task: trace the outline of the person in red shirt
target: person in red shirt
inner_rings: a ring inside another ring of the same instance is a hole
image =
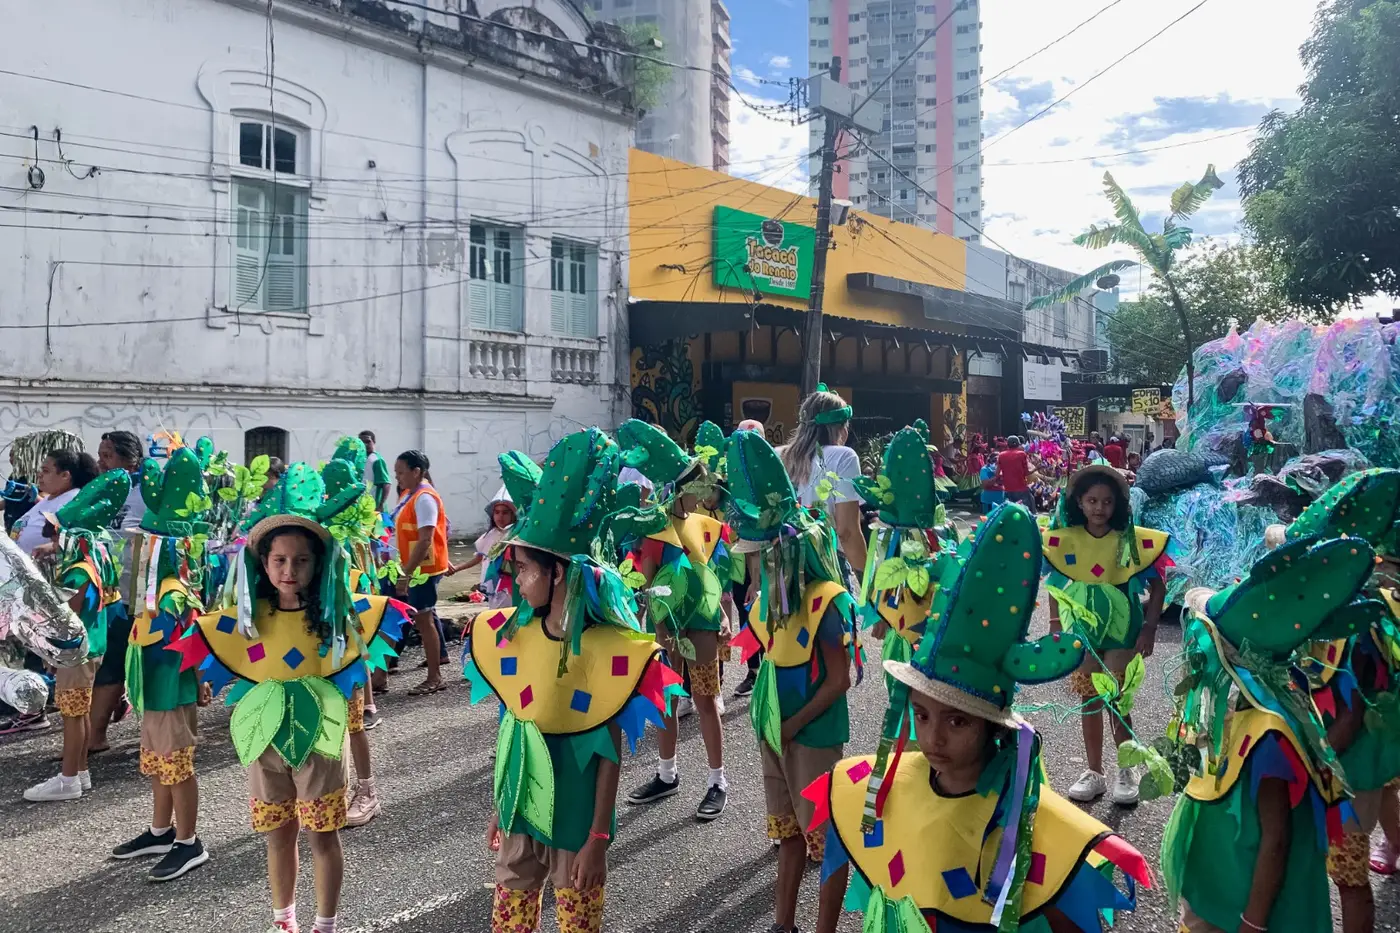
[[[1118,436],[1112,436],[1104,447],[1102,452],[1105,459],[1116,469],[1124,469],[1126,456],[1124,443]]]
[[[1022,448],[1022,440],[1015,435],[1007,438],[1007,449],[997,455],[997,478],[1005,494],[1005,500],[1022,504],[1034,513],[1035,507],[1029,483],[1034,471],[1027,454]]]

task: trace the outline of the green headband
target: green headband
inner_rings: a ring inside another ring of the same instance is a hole
[[[853,416],[853,410],[850,404],[846,406],[817,414],[813,417],[812,422],[821,425],[839,424],[849,421]],[[826,384],[820,382],[816,388],[816,392],[829,392]]]

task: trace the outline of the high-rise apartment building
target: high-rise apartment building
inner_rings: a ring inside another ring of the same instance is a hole
[[[885,107],[884,132],[859,141],[844,135],[837,150],[843,154],[833,185],[834,196],[851,200],[855,208],[978,242],[982,219],[981,143],[982,139],[980,0],[809,0],[809,63],[813,72],[827,67],[835,55],[842,59],[840,80],[860,96],[876,90]],[[811,122],[811,151],[818,152],[824,134],[821,120]],[[810,160],[814,180],[820,167],[819,153]]]
[[[730,17],[722,0],[586,0],[599,19],[622,24],[647,23],[655,24],[665,45],[656,56],[685,67],[673,68],[660,103],[649,111],[637,125],[636,147],[656,154],[723,171],[728,168],[730,83]]]

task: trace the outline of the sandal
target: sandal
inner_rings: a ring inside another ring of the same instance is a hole
[[[1397,862],[1400,862],[1400,853],[1390,844],[1389,840],[1383,839],[1371,849],[1369,865],[1373,872],[1383,875],[1393,875],[1397,873]]]
[[[416,697],[427,696],[444,690],[446,686],[444,682],[430,683],[426,681],[407,691],[407,696]]]

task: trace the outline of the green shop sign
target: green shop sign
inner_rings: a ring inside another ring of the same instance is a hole
[[[714,211],[714,282],[717,286],[738,288],[750,293],[754,291],[808,300],[810,294],[815,238],[815,228],[791,223],[720,206]]]

